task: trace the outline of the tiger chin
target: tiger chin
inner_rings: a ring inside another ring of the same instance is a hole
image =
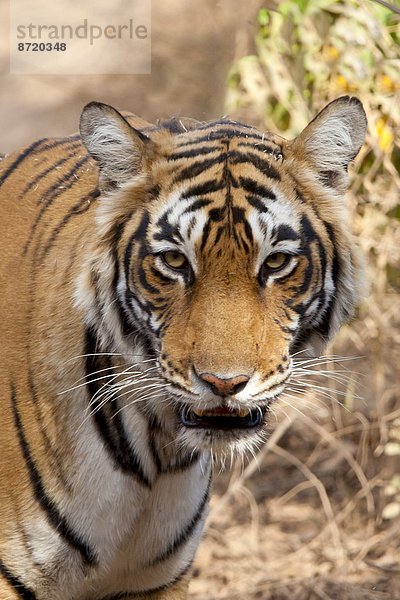
[[[42,139],[0,160],[1,290],[1,384],[0,598],[44,600],[116,600],[120,598],[186,599],[190,570],[203,528],[210,493],[211,455],[223,456],[253,448],[263,440],[269,412],[291,378],[294,356],[318,355],[340,326],[351,318],[364,290],[365,274],[346,208],[347,168],[362,146],[366,128],[365,112],[357,98],[341,97],[324,108],[296,139],[290,141],[229,119],[207,122],[175,118],[154,125],[95,101],[82,110],[80,134],[58,139]]]

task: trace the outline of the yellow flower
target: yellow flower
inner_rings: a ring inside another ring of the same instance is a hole
[[[375,128],[378,140],[378,146],[383,152],[387,152],[391,150],[393,144],[394,138],[393,133],[391,129],[387,124],[387,119],[384,117],[380,117],[377,122]]]
[[[391,77],[386,74],[379,74],[377,77],[377,83],[378,89],[384,93],[391,93],[393,92],[395,88],[395,84]]]
[[[357,92],[358,86],[356,82],[352,82],[347,79],[344,75],[338,73],[333,79],[333,85],[335,90],[340,93],[343,92],[349,93]]]
[[[335,77],[334,84],[336,88],[343,91],[347,91],[348,89],[348,82],[346,78],[342,75],[341,76],[340,74]]]
[[[340,55],[338,50],[336,47],[332,46],[324,46],[323,53],[326,60],[329,61],[334,62],[332,61],[337,61]]]

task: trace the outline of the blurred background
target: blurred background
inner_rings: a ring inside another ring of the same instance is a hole
[[[369,120],[368,139],[352,171],[348,201],[352,207],[354,228],[367,258],[371,290],[354,323],[342,330],[323,361],[312,361],[304,367],[304,394],[285,394],[278,404],[270,425],[271,437],[258,456],[216,477],[207,529],[196,562],[190,590],[190,599],[341,600],[400,599],[400,304],[399,299],[400,277],[400,3],[392,0],[397,13],[371,0],[291,0],[267,4],[257,0],[199,0],[195,3],[182,0],[152,0],[152,74],[125,76],[20,76],[8,74],[8,7],[0,3],[0,152],[9,152],[38,137],[76,132],[80,111],[86,102],[96,99],[136,113],[149,120],[167,116],[191,116],[205,121],[226,114],[292,138],[328,101],[347,93],[361,98]],[[123,0],[114,1],[115,11],[126,5]]]

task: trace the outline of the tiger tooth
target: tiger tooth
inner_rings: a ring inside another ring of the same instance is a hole
[[[197,409],[193,409],[193,412],[196,416],[201,417],[205,416],[206,411],[205,410]]]
[[[249,409],[245,408],[243,408],[239,410],[239,417],[243,418],[248,416],[250,413]]]

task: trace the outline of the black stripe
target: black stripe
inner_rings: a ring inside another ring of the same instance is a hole
[[[219,227],[215,236],[214,242],[214,246],[216,246],[220,239],[222,235],[225,231],[226,230],[226,226],[224,225],[219,226]]]
[[[197,223],[197,219],[195,215],[193,215],[190,220],[189,224],[187,228],[187,235],[188,239],[190,239],[194,228]]]
[[[311,245],[316,244],[319,254],[320,263],[321,285],[315,294],[314,292],[308,301],[303,301],[295,306],[292,301],[291,307],[298,314],[302,316],[308,309],[315,300],[318,300],[318,305],[315,312],[318,314],[318,312],[325,301],[324,276],[325,274],[327,261],[326,256],[326,252],[322,240],[315,230],[308,217],[303,215],[301,223],[304,236],[303,245],[303,255],[307,257],[308,265],[305,271],[305,277],[303,283],[295,289],[294,297],[299,297],[307,292],[314,275],[315,269],[312,258]],[[300,332],[301,339],[305,339],[304,335],[309,329],[309,319],[306,325],[306,330]]]
[[[304,294],[308,289],[313,277],[314,267],[312,260],[311,244],[317,240],[317,235],[310,221],[306,215],[303,215],[301,222],[303,241],[302,245],[303,255],[306,256],[308,263],[305,273],[304,279],[301,285],[297,287],[295,297],[298,297]],[[305,306],[301,305],[293,308],[296,312],[301,311],[297,314],[302,314],[305,310]]]
[[[337,290],[340,274],[340,268],[339,259],[337,251],[337,247],[336,236],[332,225],[327,222],[323,222],[328,232],[332,245],[333,249],[332,272],[332,276],[335,287]]]
[[[5,565],[0,558],[0,573],[6,580],[10,586],[18,596],[20,598],[23,600],[36,600],[36,596],[34,592],[23,584]]]
[[[29,156],[31,152],[37,148],[39,154],[47,150],[52,149],[61,145],[70,143],[72,141],[80,139],[79,134],[75,136],[70,136],[66,138],[54,139],[48,143],[41,146],[44,142],[49,141],[49,138],[44,138],[36,141],[20,153],[15,160],[10,166],[3,174],[0,178],[0,187],[6,180],[21,163]]]
[[[98,432],[109,455],[115,466],[124,473],[135,476],[140,483],[147,487],[151,487],[151,483],[145,474],[139,458],[129,443],[122,420],[120,412],[116,401],[108,402],[102,406],[100,398],[92,404],[91,410]],[[86,376],[87,386],[91,403],[93,397],[99,389],[101,383],[92,380],[91,375],[95,372],[100,370],[105,360],[104,357],[96,356],[97,341],[93,328],[87,328],[85,336]]]
[[[193,559],[188,562],[188,563],[173,580],[168,583],[153,589],[141,591],[138,593],[145,594],[147,593],[152,594],[156,593],[160,591],[167,590],[173,586],[181,580],[188,573],[191,568],[193,563]]]
[[[200,246],[200,251],[201,253],[204,249],[207,243],[210,234],[211,226],[211,222],[212,221],[208,220],[205,225],[203,229],[201,245]]]
[[[200,199],[196,200],[189,206],[183,211],[181,216],[184,214],[191,213],[189,212],[194,212],[212,203],[212,199],[203,198],[205,199]]]
[[[269,209],[259,197],[250,194],[245,196],[250,205],[257,209],[259,213],[265,213],[269,212]]]
[[[53,200],[70,188],[76,183],[77,179],[75,176],[80,167],[89,161],[90,157],[86,154],[79,160],[65,173],[52,185],[43,193],[44,202],[40,204],[46,208],[47,208]]]
[[[139,307],[144,313],[148,315],[149,319],[152,315],[157,309],[155,305],[148,300],[144,303],[135,291],[131,289],[127,289],[125,293],[124,299],[127,307],[131,309],[138,321],[139,328],[143,330],[143,320],[141,316],[137,317],[135,310],[134,302],[136,302]]]
[[[249,163],[255,167],[259,171],[264,175],[268,177],[274,179],[279,180],[281,179],[280,175],[276,169],[271,165],[270,161],[266,160],[261,156],[255,154],[251,152],[244,153],[232,150],[229,153],[229,161],[233,164],[242,164]]]
[[[63,486],[70,492],[72,489],[70,484],[67,480],[65,476],[61,460],[60,459],[60,453],[58,449],[52,445],[51,440],[46,430],[46,427],[40,406],[38,390],[36,388],[34,381],[31,364],[29,364],[28,371],[28,387],[31,399],[34,409],[36,417],[46,450],[50,458],[49,460],[51,465],[55,467],[59,479]]]
[[[100,196],[100,191],[97,189],[95,189],[77,202],[77,203],[72,206],[57,226],[53,230],[49,238],[43,248],[41,252],[39,257],[39,261],[43,260],[46,255],[63,229],[72,218],[76,215],[81,214],[89,209],[93,200]]]
[[[223,207],[211,209],[208,214],[209,216],[209,220],[215,222],[221,222],[226,217],[227,209],[226,211],[226,206],[223,206]]]
[[[148,421],[148,439],[150,451],[158,473],[162,473],[163,469],[162,463],[156,447],[156,433],[160,431],[160,426],[156,420],[154,416],[149,415],[147,419]],[[140,411],[142,415],[144,411]]]
[[[300,239],[299,234],[290,226],[285,224],[281,224],[274,228],[271,237],[273,237],[273,241],[272,244],[276,244],[281,241],[291,240],[295,241]]]
[[[220,164],[226,160],[225,152],[215,157],[200,161],[195,162],[184,168],[174,177],[174,183],[177,183],[187,179],[193,178],[201,174],[205,171],[211,168],[216,165]]]
[[[249,242],[252,244],[254,241],[252,230],[250,225],[248,221],[246,219],[244,222],[244,227],[245,233],[247,237]]]
[[[244,209],[240,207],[232,206],[231,211],[234,226],[235,225],[240,223],[244,223],[245,219],[245,213]]]
[[[184,151],[179,152],[175,152],[167,157],[167,161],[176,161],[182,159],[190,158],[194,158],[197,156],[209,154],[220,151],[219,147],[215,145],[211,146],[207,146],[199,148],[194,148]]]
[[[156,268],[155,267],[151,267],[151,272],[153,275],[155,277],[160,280],[160,282],[167,284],[171,284],[171,279],[167,277]]]
[[[22,152],[21,152],[0,178],[0,187],[6,180],[13,172],[30,154],[32,152],[39,146],[48,140],[48,138],[44,138],[36,141],[29,146]]]
[[[179,574],[172,579],[169,583],[150,589],[142,590],[134,592],[120,592],[115,595],[109,596],[101,599],[103,600],[127,600],[137,598],[138,595],[144,596],[148,595],[151,597],[156,593],[167,590],[176,584],[188,573],[191,568],[193,563],[193,559],[188,562],[188,563],[180,572]]]
[[[254,132],[255,131],[242,131],[238,129],[221,129],[211,130],[206,134],[193,139],[187,142],[181,143],[180,146],[181,148],[194,145],[201,144],[205,142],[209,142],[213,140],[224,139],[228,138],[229,139],[234,137],[245,138],[249,140],[253,139],[257,141],[262,140],[262,135]]]
[[[219,191],[225,187],[225,181],[216,179],[212,179],[205,182],[189,187],[186,191],[181,194],[181,198],[184,199],[194,196],[198,196],[215,192]]]
[[[255,144],[247,142],[242,142],[242,141],[237,144],[237,148],[250,148],[255,151],[259,151],[260,153],[265,154],[265,153],[270,154],[281,157],[282,153],[282,149],[280,147],[276,147],[270,146],[264,143],[256,142]],[[272,140],[271,143],[275,143]]]
[[[181,457],[174,456],[174,464],[163,464],[162,460],[157,449],[157,436],[163,433],[162,425],[154,414],[150,414],[142,407],[138,406],[139,412],[147,419],[147,423],[149,446],[152,456],[158,472],[160,474],[174,473],[185,470],[193,466],[200,458],[200,452],[196,451],[189,452]]]
[[[131,257],[133,249],[133,240],[139,240],[141,241],[146,239],[148,227],[150,221],[149,214],[145,211],[138,226],[132,234],[129,239],[125,249],[124,256],[124,267],[125,281],[128,288],[129,288],[129,283],[131,280]]]
[[[191,452],[184,456],[179,458],[174,466],[169,466],[163,469],[162,473],[176,473],[174,472],[185,470],[195,465],[200,459],[201,455],[199,451],[194,451],[196,452]]]
[[[207,488],[198,508],[192,518],[182,530],[180,533],[170,545],[147,565],[148,567],[153,566],[170,558],[180,547],[186,543],[203,516],[209,498],[209,494],[211,485],[211,477],[210,479]]]
[[[276,196],[270,189],[258,182],[253,179],[245,177],[239,176],[239,183],[242,188],[247,192],[253,196],[258,196],[261,198],[266,198],[272,200],[276,200]]]
[[[133,328],[130,322],[121,298],[118,294],[118,288],[117,290],[120,274],[120,269],[118,248],[126,223],[131,219],[132,214],[131,212],[124,221],[116,224],[113,237],[111,243],[112,253],[114,264],[114,274],[112,287],[116,300],[116,305],[119,317],[122,332],[125,337],[129,336],[133,332]]]
[[[69,153],[68,155],[63,157],[40,173],[33,179],[29,182],[20,195],[20,199],[26,194],[37,184],[45,177],[50,173],[59,167],[66,162],[71,158],[74,157],[78,148],[81,148],[81,144],[78,142],[71,142],[74,151]]]
[[[328,232],[333,248],[332,271],[332,278],[334,286],[334,290],[322,320],[316,328],[316,330],[323,338],[328,339],[331,325],[332,316],[335,305],[336,295],[339,283],[340,273],[340,267],[337,249],[336,237],[331,223],[323,222]]]
[[[159,220],[156,225],[162,230],[158,232],[153,235],[154,240],[168,241],[174,244],[178,241],[183,241],[182,235],[177,225],[173,225],[167,220],[171,212],[169,209]]]
[[[35,498],[38,503],[46,515],[48,522],[54,529],[69,545],[80,553],[85,564],[94,566],[97,562],[97,557],[95,553],[83,539],[73,531],[67,520],[59,511],[53,499],[48,496],[39,472],[33,459],[31,453],[25,434],[24,429],[18,409],[16,393],[14,386],[12,384],[11,395],[11,400],[15,426],[17,431],[20,446],[28,472]]]
[[[26,243],[22,252],[25,254],[29,248],[31,242],[44,213],[51,205],[54,200],[68,189],[72,188],[77,181],[75,175],[79,168],[89,160],[89,155],[86,155],[80,160],[65,174],[44,192],[42,196],[44,199],[34,221]]]
[[[303,246],[304,250],[307,248],[308,257],[311,264],[312,257],[311,253],[308,247],[312,242],[315,242],[318,248],[319,252],[319,257],[321,262],[320,266],[322,278],[322,287],[324,282],[324,276],[326,269],[326,263],[327,263],[325,247],[319,235],[316,231],[311,222],[307,216],[303,215],[301,222],[303,233],[306,237],[306,241],[305,241]],[[304,292],[307,288],[303,283],[302,290]],[[310,305],[317,297],[313,297],[310,301]],[[324,295],[323,287],[320,292],[320,293]]]
[[[142,286],[151,294],[158,294],[160,290],[147,281],[147,277],[146,272],[143,267],[144,260],[149,253],[149,249],[147,245],[146,234],[150,218],[149,217],[148,213],[144,213],[138,228],[134,232],[130,238],[126,247],[124,257],[126,287],[131,291],[129,283],[132,281],[131,273],[132,263],[133,240],[137,239],[139,243],[138,256],[136,267],[136,273]],[[168,239],[168,235],[163,233],[157,234],[153,237],[157,240],[160,235],[162,239]],[[165,224],[169,227],[169,222]]]

